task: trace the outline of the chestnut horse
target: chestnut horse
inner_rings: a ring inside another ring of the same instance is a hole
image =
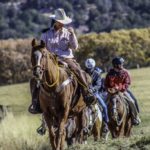
[[[86,107],[86,105],[83,100],[80,87],[82,86],[78,84],[78,83],[75,77],[71,75],[71,73],[67,71],[68,69],[60,67],[59,68],[57,57],[46,49],[43,41],[42,40],[40,44],[36,44],[36,40],[34,39],[33,38],[32,44],[31,63],[32,61],[33,71],[37,78],[37,80],[40,80],[40,87],[39,96],[40,104],[46,123],[48,127],[49,131],[50,142],[53,150],[62,150],[64,149],[64,145],[66,134],[65,125],[67,121],[69,114],[78,113],[84,108]]]
[[[110,133],[111,131],[112,138],[124,137],[129,137],[131,133],[132,124],[131,121],[131,117],[129,107],[125,98],[122,93],[117,93],[113,94],[109,94],[110,98],[108,98],[108,113],[110,121],[108,125],[109,125]]]

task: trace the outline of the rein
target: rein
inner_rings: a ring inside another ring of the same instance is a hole
[[[124,118],[126,113],[126,109],[124,103],[123,106],[124,109],[122,117],[120,121],[115,117],[116,118],[116,122],[119,127],[123,121]],[[124,102],[124,100],[119,94],[119,98],[120,97],[122,102]],[[118,117],[118,112],[117,115]]]
[[[33,69],[37,67],[42,67],[40,65],[36,65],[31,68]]]

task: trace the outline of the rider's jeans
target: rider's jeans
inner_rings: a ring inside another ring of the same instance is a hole
[[[134,100],[132,98],[128,92],[124,92],[124,94],[127,98],[129,105],[132,111],[132,116],[135,118],[139,117],[138,116],[138,112],[136,108]]]
[[[107,106],[104,101],[101,97],[99,93],[100,92],[94,92],[94,96],[97,98],[99,105],[101,105],[103,109],[103,118],[106,123],[110,122],[109,121],[108,114]]]
[[[132,92],[128,89],[127,91],[130,95],[134,101],[135,105],[137,109],[138,113],[140,113],[140,111],[137,99],[135,97]]]

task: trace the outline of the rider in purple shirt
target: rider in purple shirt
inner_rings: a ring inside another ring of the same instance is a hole
[[[46,46],[47,50],[48,50],[58,56],[59,59],[64,62],[68,64],[69,69],[74,73],[78,80],[82,85],[81,87],[84,98],[87,101],[92,100],[90,101],[95,100],[95,97],[90,93],[89,86],[85,78],[85,73],[81,68],[74,58],[73,51],[74,49],[75,51],[78,47],[78,41],[73,28],[67,28],[69,29],[64,28],[64,25],[70,24],[72,21],[72,19],[66,16],[66,14],[64,10],[62,9],[58,9],[55,11],[55,15],[54,15],[50,18],[53,20],[53,24],[51,28],[49,29],[41,35],[41,40],[43,40]],[[29,111],[32,113],[38,113],[39,111],[37,106],[38,100],[38,95],[33,92],[32,97],[32,103],[30,107],[29,106]],[[36,95],[37,97],[34,97],[34,95]],[[36,91],[37,90],[32,90],[32,91]]]
[[[78,42],[76,36],[73,31],[71,27],[70,30],[67,29],[63,27],[61,29],[57,31],[53,28],[52,28],[46,32],[42,34],[41,39],[42,40],[46,43],[46,48],[51,52],[55,53],[57,56],[65,58],[74,58],[74,56],[72,50],[72,49],[75,50],[78,48]]]

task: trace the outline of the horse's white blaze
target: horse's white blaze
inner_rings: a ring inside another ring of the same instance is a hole
[[[39,51],[35,51],[34,53],[37,58],[37,66],[40,66],[40,62],[42,57],[42,53]]]

